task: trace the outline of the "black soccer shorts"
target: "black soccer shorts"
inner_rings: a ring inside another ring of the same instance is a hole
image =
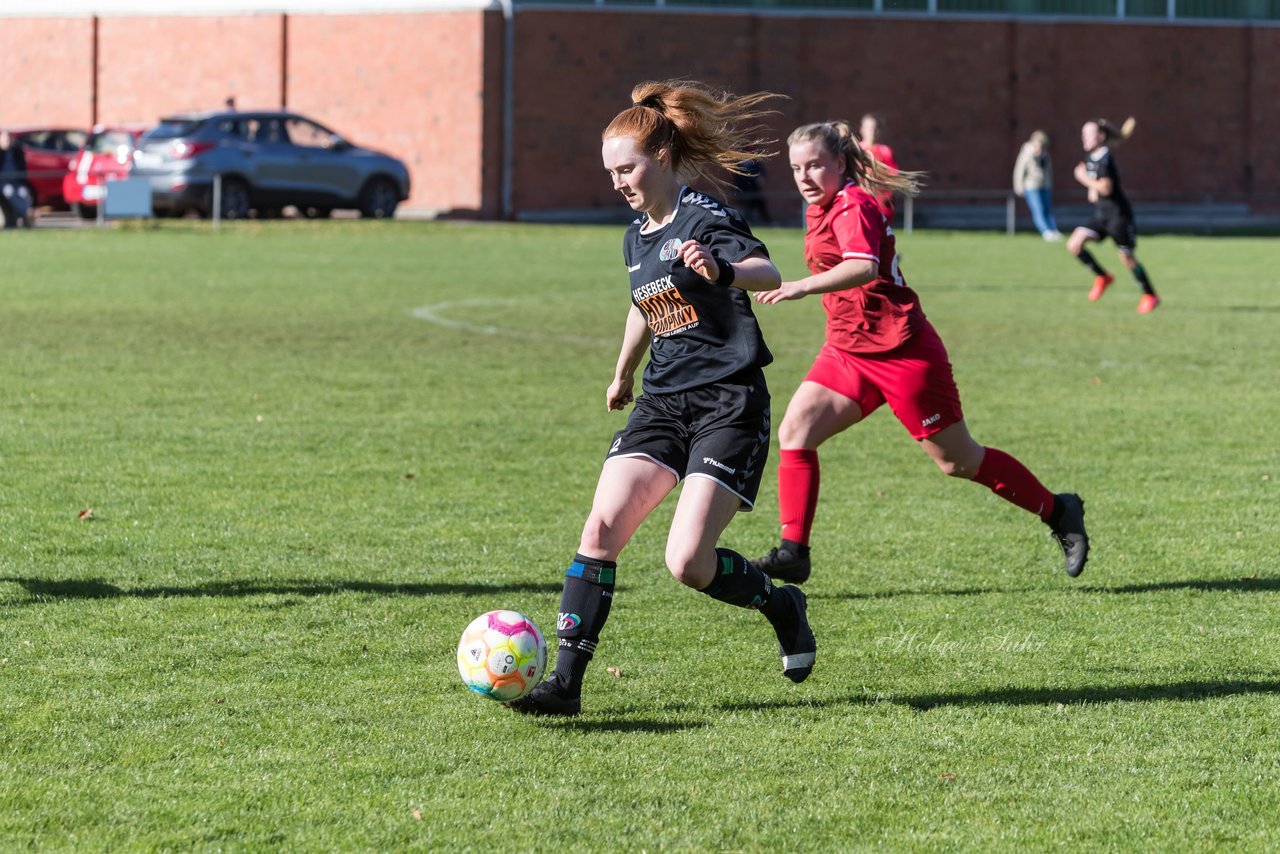
[[[1099,240],[1109,237],[1113,240],[1118,250],[1132,252],[1136,247],[1136,224],[1133,218],[1118,213],[1107,216],[1096,216],[1083,227],[1090,232]]]
[[[744,512],[751,510],[759,489],[770,444],[770,396],[762,373],[757,373],[750,381],[721,383],[680,392],[661,394],[643,393],[637,400],[626,426],[615,434],[606,458],[633,457],[646,458],[671,471],[677,478],[707,477],[739,497]]]

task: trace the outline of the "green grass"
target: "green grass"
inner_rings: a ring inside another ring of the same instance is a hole
[[[944,479],[886,411],[826,445],[816,575],[806,587],[821,657],[805,685],[786,683],[764,621],[681,588],[662,568],[668,501],[622,555],[617,602],[586,684],[586,713],[574,722],[522,719],[463,690],[452,660],[457,637],[471,617],[499,606],[524,611],[552,632],[563,567],[573,553],[607,443],[625,417],[602,407],[627,307],[619,229],[347,223],[27,233],[4,238],[0,462],[0,849],[755,850],[1273,847],[1280,806],[1280,504],[1276,497],[1280,286],[1271,240],[1144,237],[1140,252],[1166,302],[1153,316],[1136,315],[1137,289],[1125,274],[1098,305],[1084,301],[1090,276],[1059,247],[1030,238],[924,233],[902,238],[905,270],[949,346],[974,436],[1021,457],[1051,488],[1084,494],[1095,549],[1085,576],[1071,581],[1042,525],[976,485]],[[758,311],[777,360],[769,373],[778,417],[822,338],[820,305],[811,300]],[[756,509],[730,526],[725,545],[757,554],[777,535],[772,474]],[[802,272],[798,231],[764,232],[785,275]]]

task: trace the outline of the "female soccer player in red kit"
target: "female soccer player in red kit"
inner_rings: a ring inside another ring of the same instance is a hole
[[[898,172],[899,167],[891,147],[881,141],[884,121],[875,113],[865,113],[861,119],[859,129],[859,144],[877,162],[888,168],[890,174]],[[893,197],[893,190],[884,190],[875,195],[884,211],[892,218],[894,210]]]
[[[790,164],[796,184],[806,202],[805,258],[812,275],[754,295],[757,302],[768,305],[820,293],[827,316],[826,342],[789,404],[780,427],[779,503],[782,528],[781,544],[750,564],[777,579],[801,584],[810,574],[809,541],[819,494],[818,447],[828,439],[854,425],[885,403],[945,474],[975,481],[1046,522],[1063,550],[1067,575],[1078,576],[1085,566],[1089,547],[1082,500],[1075,494],[1053,494],[1019,461],[1003,451],[978,444],[967,431],[945,346],[921,309],[918,296],[906,283],[895,254],[895,238],[875,195],[887,191],[915,193],[920,173],[887,171],[865,152],[845,122],[835,121],[801,126],[788,137]]]

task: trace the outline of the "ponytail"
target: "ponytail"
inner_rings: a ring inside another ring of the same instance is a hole
[[[848,121],[842,120],[833,120],[801,126],[793,131],[787,139],[788,146],[804,141],[821,140],[828,152],[836,156],[844,155],[846,163],[844,177],[870,193],[894,192],[913,197],[918,194],[925,178],[925,172],[895,170],[880,163],[868,152],[862,148]]]
[[[1131,136],[1136,127],[1136,119],[1130,115],[1118,128],[1107,120],[1100,118],[1094,120],[1104,135],[1108,143],[1117,144],[1128,140]]]
[[[721,188],[724,183],[714,174],[717,167],[739,175],[745,174],[741,163],[770,156],[769,146],[773,143],[756,121],[775,112],[759,107],[766,101],[780,96],[766,91],[743,96],[715,90],[693,81],[642,82],[631,91],[632,106],[620,112],[601,133],[604,139],[626,136],[634,138],[647,154],[654,156],[664,148],[668,151],[673,172],[690,185],[700,178]]]

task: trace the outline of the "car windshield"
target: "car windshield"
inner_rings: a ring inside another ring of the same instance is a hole
[[[146,133],[144,138],[151,140],[167,140],[191,135],[202,125],[202,120],[167,118],[162,120],[157,126]]]

